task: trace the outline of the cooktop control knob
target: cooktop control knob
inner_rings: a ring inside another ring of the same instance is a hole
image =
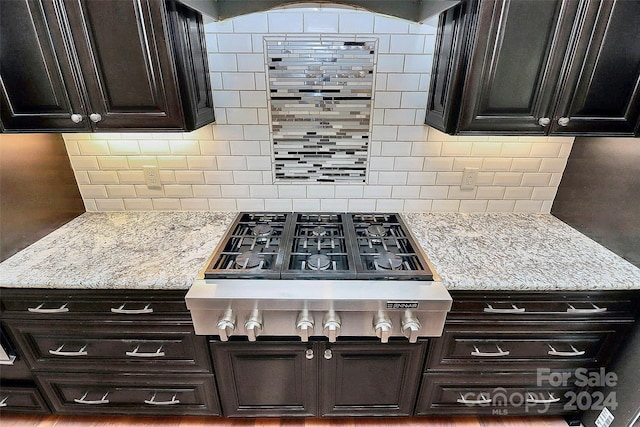
[[[244,325],[249,341],[254,342],[258,336],[259,336],[263,329],[263,322],[262,317],[257,309],[254,309],[249,317],[246,321]]]
[[[387,343],[392,331],[392,325],[391,321],[387,315],[383,313],[378,313],[374,318],[373,323],[375,334],[380,338],[382,343]]]
[[[235,329],[236,323],[236,317],[231,309],[227,309],[219,318],[217,323],[217,327],[219,332],[220,340],[223,341],[228,341],[229,336],[231,336]]]
[[[331,310],[325,316],[323,320],[323,328],[324,334],[329,340],[329,342],[334,343],[336,340],[337,336],[339,336],[341,327],[341,320],[338,314]]]
[[[402,331],[404,335],[408,338],[410,343],[415,343],[418,337],[418,333],[421,327],[419,320],[408,310],[403,317],[402,322]]]
[[[308,342],[309,336],[313,333],[314,327],[314,321],[312,316],[307,310],[303,310],[298,316],[296,323],[296,327],[297,333],[300,337],[302,342]]]

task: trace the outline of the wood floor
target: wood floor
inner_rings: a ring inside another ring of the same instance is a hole
[[[115,416],[69,416],[47,415],[43,416],[25,415],[13,415],[3,414],[0,418],[0,424],[4,427],[125,427],[133,426],[143,427],[197,427],[210,426],[233,427],[276,427],[280,426],[293,427],[326,427],[330,426],[345,427],[414,427],[422,426],[439,427],[566,427],[567,423],[562,418],[556,417],[446,417],[404,418],[380,418],[304,419],[283,419],[279,418],[271,419],[228,419],[209,417],[137,417]]]

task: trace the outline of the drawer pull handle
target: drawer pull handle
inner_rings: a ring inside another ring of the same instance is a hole
[[[8,395],[7,397],[3,398],[0,402],[0,407],[6,407],[9,405],[6,403],[9,397]]]
[[[135,357],[147,358],[160,357],[164,357],[166,353],[162,351],[162,346],[160,346],[156,352],[139,352],[139,346],[137,346],[133,351],[129,351],[125,352],[126,356]]]
[[[144,308],[140,309],[126,309],[124,308],[126,304],[122,304],[120,307],[116,308],[111,308],[111,312],[113,313],[122,314],[148,314],[153,313],[153,308],[150,307],[150,304],[147,304]]]
[[[480,393],[480,399],[476,400],[472,400],[466,399],[464,395],[460,393],[460,397],[461,398],[457,399],[457,403],[468,404],[488,404],[492,402],[492,398],[487,398],[484,394]]]
[[[65,344],[63,344],[56,350],[49,350],[49,353],[53,355],[60,356],[70,357],[83,356],[87,356],[89,352],[85,351],[87,345],[84,345],[80,350],[76,351],[62,351],[63,348]]]
[[[88,392],[84,392],[86,393],[79,399],[74,399],[75,403],[91,405],[95,405],[106,404],[110,403],[107,397],[109,393],[109,392],[105,393],[101,399],[102,400],[86,400],[86,398],[88,394]]]
[[[599,307],[592,303],[591,304],[593,308],[582,309],[576,308],[570,304],[567,305],[570,307],[568,307],[566,312],[572,314],[585,314],[602,313],[607,311],[607,307]]]
[[[3,348],[0,348],[0,354],[1,354],[7,358],[0,359],[0,365],[13,365],[16,359],[16,355],[8,354],[7,354]]]
[[[180,404],[180,400],[176,399],[176,395],[173,395],[172,399],[169,401],[157,401],[155,400],[156,396],[155,392],[154,395],[149,400],[145,400],[144,403],[151,405],[162,406],[173,405]]]
[[[496,347],[498,351],[496,352],[481,352],[474,344],[474,349],[471,353],[472,356],[486,357],[503,356],[508,356],[510,353],[510,351],[505,351],[500,348],[500,346],[496,345]]]
[[[585,351],[581,351],[576,349],[573,345],[570,345],[572,351],[568,352],[569,351],[557,351],[554,347],[549,344],[547,345],[550,349],[548,352],[549,355],[556,356],[571,357],[580,356],[585,354]]]
[[[63,305],[58,308],[47,309],[43,308],[44,304],[45,303],[41,303],[41,304],[34,308],[32,307],[28,308],[28,311],[32,313],[49,314],[64,313],[69,312],[68,306],[67,308],[68,303],[63,304]]]
[[[558,397],[557,399],[552,393],[548,393],[549,397],[549,399],[538,399],[530,393],[528,393],[526,401],[527,403],[540,404],[555,403],[560,401],[561,399]]]
[[[515,305],[516,304],[512,304],[512,308],[494,308],[491,304],[487,304],[487,308],[486,306],[483,311],[489,313],[508,314],[519,313],[523,313],[525,312],[525,308],[520,308]]]

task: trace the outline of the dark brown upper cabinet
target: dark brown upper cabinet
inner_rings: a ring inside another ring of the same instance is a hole
[[[80,132],[103,131],[168,131],[193,130],[214,120],[203,24],[200,14],[172,0],[14,0],[0,2],[0,115],[2,130],[8,132]]]
[[[468,0],[440,15],[430,90],[427,105],[426,124],[450,134],[565,135],[635,136],[640,131],[640,2],[620,0]]]

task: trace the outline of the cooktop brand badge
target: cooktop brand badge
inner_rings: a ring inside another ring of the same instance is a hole
[[[418,309],[420,304],[416,301],[387,301],[386,306],[387,309]]]

